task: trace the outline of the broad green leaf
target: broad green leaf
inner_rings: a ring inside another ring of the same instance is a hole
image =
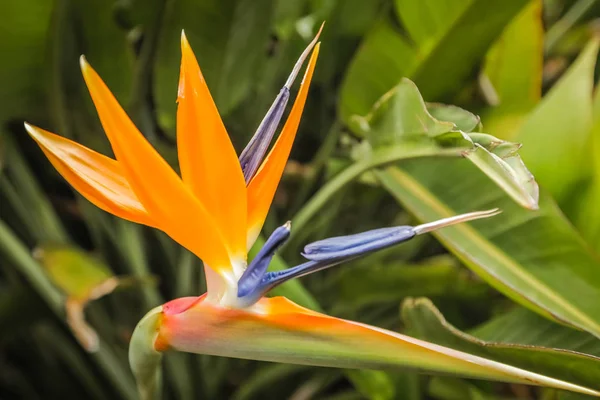
[[[539,104],[524,123],[515,137],[516,141],[524,144],[521,154],[542,187],[546,188],[561,205],[567,200],[570,194],[582,180],[589,178],[591,174],[591,162],[588,151],[592,121],[592,102],[593,76],[600,40],[592,40],[570,68]]]
[[[37,248],[34,252],[34,256],[42,263],[53,282],[68,296],[78,299],[86,299],[90,297],[90,293],[97,287],[115,276],[105,264],[77,249],[69,246],[45,245]]]
[[[497,155],[475,142],[475,146],[473,150],[465,153],[465,157],[467,158],[501,187],[506,193],[525,207],[531,209],[537,209],[538,205],[539,197],[538,187],[534,177],[525,166],[517,153],[504,158]]]
[[[531,0],[528,6],[523,9],[504,30],[500,37],[486,55],[484,68],[481,78],[481,85],[483,90],[492,106],[483,116],[486,131],[508,141],[516,131],[528,112],[541,100],[544,32],[542,18],[542,0]]]
[[[578,327],[600,338],[600,304],[588,300],[600,296],[600,276],[597,272],[600,262],[569,224],[548,195],[541,196],[539,211],[528,211],[517,206],[485,176],[463,160],[425,160],[402,163],[402,168],[392,167],[376,173],[382,183],[398,201],[421,221],[429,221],[451,216],[469,210],[500,208],[504,212],[488,221],[465,224],[434,232],[435,236],[468,267],[499,290],[516,301],[547,317]]]
[[[340,308],[357,307],[374,304],[398,302],[408,296],[419,296],[457,298],[471,300],[479,298],[487,293],[487,288],[484,283],[477,282],[468,271],[458,268],[457,262],[452,257],[437,257],[416,265],[411,265],[385,260],[375,264],[369,258],[355,266],[341,269],[336,280],[336,302]]]
[[[113,275],[107,266],[82,251],[70,246],[44,245],[35,249],[34,255],[45,268],[53,283],[62,290],[66,297],[65,303],[66,317],[67,322],[76,337],[85,349],[91,352],[99,351],[99,339],[97,333],[85,320],[84,309],[90,301],[112,293],[117,287],[137,282],[130,278],[119,278]]]
[[[462,155],[472,162],[492,179],[516,201],[524,207],[536,210],[538,199],[538,188],[534,178],[522,162],[517,152],[520,146],[514,143],[505,142],[490,135],[475,133],[467,134],[458,130],[453,122],[441,121],[431,116],[417,88],[410,80],[403,78],[401,82],[376,102],[370,114],[364,117],[353,116],[351,128],[367,137],[369,144],[375,148],[383,148],[387,145],[402,145],[425,148],[456,149],[456,155]],[[457,119],[458,112],[446,113],[441,116]]]
[[[448,121],[453,123],[459,131],[470,132],[480,130],[481,126],[480,122],[480,118],[476,115],[468,111],[456,106],[437,103],[427,103],[427,111],[436,119],[440,121]]]
[[[408,299],[403,303],[402,310],[403,319],[417,337],[437,344],[483,357],[558,379],[597,389],[600,389],[600,358],[568,350],[556,349],[534,345],[508,344],[482,340],[460,331],[447,322],[429,299],[421,298],[419,299]]]
[[[374,148],[365,140],[352,148],[352,157],[358,160],[330,179],[304,206],[294,217],[294,226],[288,244],[296,244],[297,235],[328,201],[347,184],[372,169],[382,167],[403,160],[427,157],[459,157],[477,149],[495,155],[480,163],[484,170],[493,179],[522,206],[533,209],[537,208],[538,189],[536,183],[516,152],[520,145],[515,143],[505,142],[489,135],[478,133],[466,133],[456,130],[455,124],[437,120],[431,116],[414,83],[407,79],[403,80],[379,100],[367,116],[352,116],[348,127],[359,136],[368,137],[370,142],[379,147]],[[516,184],[519,190],[513,189]],[[451,117],[456,119],[456,113]]]
[[[435,136],[452,131],[455,127],[453,123],[439,121],[431,116],[415,84],[404,77],[401,82],[379,99],[373,107],[370,114],[363,117],[354,115],[351,119],[357,131],[366,134],[373,147],[379,147],[391,144],[408,136]],[[395,116],[401,113],[404,118],[395,118]]]
[[[572,208],[573,221],[582,234],[588,241],[593,249],[600,254],[600,207],[598,206],[600,203],[600,91],[597,86],[594,99],[593,124],[590,139],[588,156],[592,159],[592,166],[591,171],[592,175],[587,183],[587,187],[582,191],[578,192]]]
[[[244,0],[237,2],[230,0],[212,0],[199,2],[194,0],[183,0],[170,3],[165,13],[163,30],[158,50],[154,86],[154,92],[157,103],[157,116],[160,123],[170,132],[174,132],[175,124],[176,101],[181,52],[179,43],[182,29],[184,29],[197,58],[212,95],[222,116],[226,115],[250,93],[266,58],[268,41],[274,4],[273,0]]]
[[[470,331],[468,333],[483,341],[500,343],[563,349],[600,357],[600,340],[592,335],[557,324],[521,307],[515,307],[514,309],[493,318],[485,323]]]
[[[503,30],[505,25],[527,4],[527,0],[511,0],[495,3],[483,0],[460,0],[428,1],[395,0],[396,11],[406,30],[404,35],[390,17],[382,17],[366,35],[347,72],[342,85],[339,112],[344,121],[354,114],[365,115],[374,102],[399,82],[402,77],[408,77],[414,80],[428,98],[434,100],[461,87],[463,80],[485,53],[489,46]]]
[[[45,73],[45,66],[46,32],[49,26],[53,2],[42,0],[25,0],[21,1],[1,1],[0,6],[0,37],[0,53],[4,58],[0,72],[0,80],[2,87],[0,94],[0,123],[4,124],[8,118],[17,116],[22,117],[34,117],[38,115],[43,105],[44,92],[43,81]]]

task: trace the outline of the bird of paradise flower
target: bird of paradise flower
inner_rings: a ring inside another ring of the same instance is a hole
[[[82,56],[81,63],[82,73],[116,158],[112,159],[52,133],[26,123],[26,129],[62,176],[87,199],[100,208],[121,218],[162,230],[204,262],[208,290],[204,295],[173,300],[150,311],[137,325],[130,343],[129,359],[143,400],[156,396],[161,353],[168,350],[279,362],[350,368],[381,368],[400,367],[486,379],[547,386],[596,395],[600,394],[587,388],[361,323],[331,317],[299,306],[284,297],[266,298],[265,293],[287,280],[309,274],[408,240],[418,235],[457,223],[495,215],[498,210],[469,213],[421,225],[384,228],[349,236],[326,239],[306,246],[303,253],[308,262],[284,271],[267,272],[270,260],[289,235],[292,224],[287,223],[273,232],[252,262],[247,265],[247,253],[259,235],[289,155],[298,128],[319,52],[318,34],[302,54],[285,84],[248,145],[238,159],[186,36],[182,31],[181,44],[182,57],[178,92],[177,143],[181,177],[176,174],[137,129],[105,84]],[[290,96],[290,89],[305,60],[310,55],[308,66],[288,118],[271,150],[267,153]]]

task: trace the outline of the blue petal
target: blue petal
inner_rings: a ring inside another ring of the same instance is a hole
[[[264,256],[256,267],[252,266],[259,257],[258,255],[239,281],[238,288],[238,298],[241,305],[251,305],[275,287],[291,279],[299,277],[328,268],[376,251],[408,240],[415,236],[413,228],[408,226],[379,229],[353,235],[331,238],[312,243],[306,246],[304,256],[311,260],[300,265],[281,271],[265,272],[274,251],[270,249],[264,250],[269,247],[269,243],[275,232],[258,254],[267,253],[271,254],[267,261]],[[251,268],[262,268],[256,273],[249,273],[251,278],[243,279]],[[262,260],[266,260],[264,264]]]
[[[312,243],[304,247],[303,257],[313,261],[332,259],[352,257],[368,253],[411,239],[416,234],[412,226],[400,226],[399,227],[385,228],[373,230],[357,234],[330,238]]]
[[[317,42],[319,36],[323,27],[323,24],[317,34],[300,56],[284,85],[257,129],[251,140],[242,152],[239,158],[240,164],[243,171],[246,184],[248,184],[257,172],[276,131],[290,96],[290,89],[302,66],[305,60]]]
[[[289,222],[284,225],[276,229],[267,240],[264,245],[241,276],[238,282],[238,297],[243,297],[247,295],[251,292],[258,286],[266,272],[267,269],[276,250],[289,238],[291,226]]]
[[[240,156],[239,159],[244,175],[246,183],[248,184],[258,169],[270,144],[281,119],[289,98],[290,93],[288,87],[283,87],[269,110],[260,124],[254,135]]]
[[[252,305],[273,288],[289,280],[331,267],[362,256],[409,240],[415,236],[457,224],[478,219],[491,217],[500,213],[499,208],[485,211],[474,212],[455,216],[412,227],[408,226],[402,226],[378,229],[352,235],[331,238],[311,243],[305,247],[303,254],[309,261],[297,266],[282,271],[266,272],[267,266],[276,248],[280,246],[287,237],[283,240],[275,238],[275,232],[248,269],[256,269],[256,272],[246,271],[240,280],[241,282],[246,274],[252,275],[238,292],[238,299],[243,307]],[[257,266],[253,267],[256,261]]]

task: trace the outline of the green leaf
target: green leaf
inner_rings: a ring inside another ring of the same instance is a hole
[[[515,143],[504,142],[490,135],[478,133],[466,134],[458,130],[452,121],[440,121],[431,116],[417,88],[410,80],[403,78],[400,84],[383,96],[373,107],[371,113],[364,117],[353,116],[353,128],[366,136],[370,144],[375,148],[380,148],[386,145],[403,145],[426,149],[456,149],[456,154],[465,156],[493,180],[516,201],[524,207],[536,210],[538,199],[538,186],[533,177],[521,160],[517,152],[520,146]],[[455,109],[453,113],[442,113],[442,116],[460,120]],[[463,119],[467,111],[462,111]]]
[[[352,382],[357,391],[366,397],[373,400],[388,400],[395,399],[397,394],[392,382],[389,376],[381,371],[369,370],[347,370],[346,374]]]
[[[524,144],[521,154],[542,187],[546,188],[562,206],[570,194],[582,180],[591,177],[591,162],[588,151],[592,121],[592,103],[593,77],[600,38],[590,42],[571,67],[531,114],[516,135],[514,139]]]
[[[238,2],[213,0],[199,2],[194,0],[182,0],[170,3],[165,13],[163,30],[158,51],[154,85],[155,98],[157,102],[157,116],[161,125],[171,132],[175,131],[176,99],[181,54],[179,44],[182,29],[184,29],[197,57],[204,76],[221,114],[226,115],[251,93],[265,60],[274,4],[274,0],[243,0]]]
[[[600,309],[596,303],[588,300],[600,296],[600,275],[597,273],[600,263],[581,239],[548,196],[541,196],[539,210],[534,212],[519,208],[482,174],[463,160],[428,160],[424,162],[414,161],[376,173],[382,183],[398,201],[421,221],[430,221],[454,215],[468,210],[487,209],[498,206],[504,213],[487,221],[465,224],[437,231],[433,234],[469,268],[512,299],[545,316],[577,327],[600,337]]]
[[[358,265],[353,267],[349,266],[340,270],[336,283],[336,303],[340,308],[353,307],[359,307],[367,305],[398,302],[406,297],[419,295],[436,297],[461,298],[473,300],[487,293],[487,288],[484,283],[475,281],[467,270],[458,268],[457,262],[451,257],[437,257],[416,265],[409,265],[388,260],[383,260],[375,265],[370,257]]]
[[[432,117],[428,110],[424,101],[414,83],[404,77],[400,83],[380,98],[375,104],[369,114],[364,117],[353,116],[352,121],[356,132],[368,134],[369,143],[375,148],[394,143],[408,136],[414,135],[418,137],[426,135],[433,137],[452,131],[455,127],[453,123],[440,121]],[[403,117],[396,117],[399,113]]]
[[[83,347],[90,352],[97,352],[99,348],[99,339],[97,333],[85,320],[84,310],[88,303],[113,292],[116,288],[142,282],[131,278],[119,278],[113,275],[109,268],[103,263],[80,250],[71,246],[59,245],[42,245],[34,250],[34,257],[45,267],[46,271],[54,284],[61,289],[66,297],[65,306],[67,323]]]
[[[465,152],[465,157],[468,159],[487,175],[511,197],[524,207],[531,209],[537,209],[539,198],[538,186],[532,174],[528,170],[517,153],[504,158],[497,155],[475,142],[475,148],[471,151]]]
[[[557,324],[521,307],[516,307],[511,310],[492,319],[472,330],[468,333],[482,340],[489,342],[530,346],[541,346],[551,348],[559,348],[600,357],[600,340],[592,335]]]
[[[86,57],[121,103],[127,105],[132,77],[133,55],[132,49],[127,39],[127,32],[119,27],[115,18],[113,4],[103,0],[92,0],[84,4],[67,0],[59,0],[55,2],[48,38],[50,62],[47,68],[49,72],[48,79],[49,94],[47,104],[48,113],[52,116],[53,126],[46,127],[63,136],[69,137],[94,148],[100,148],[105,152],[109,151],[108,141],[99,133],[101,129],[87,89],[81,74],[79,59],[82,54]]]
[[[363,141],[353,148],[355,157],[360,161],[349,166],[329,180],[304,206],[294,217],[294,226],[288,244],[299,245],[296,241],[298,234],[326,203],[330,199],[347,184],[369,170],[403,160],[426,157],[455,157],[467,155],[471,152],[477,152],[469,158],[485,172],[516,201],[524,207],[533,209],[537,207],[538,191],[536,183],[516,152],[519,148],[518,144],[503,141],[489,135],[478,133],[465,133],[456,130],[453,121],[439,121],[430,114],[414,83],[407,79],[403,80],[379,100],[367,116],[352,116],[349,127],[355,134],[368,137],[369,143]],[[457,120],[457,112],[443,114]],[[464,115],[466,111],[459,113]]]
[[[592,175],[587,186],[582,192],[578,192],[573,207],[570,207],[573,215],[573,221],[582,234],[588,241],[593,249],[600,253],[600,221],[600,189],[600,90],[596,88],[593,113],[594,121],[590,137],[589,150],[589,156],[592,160]]]
[[[542,22],[542,0],[532,0],[513,20],[506,28],[498,40],[488,52],[485,58],[485,63],[483,74],[491,86],[492,92],[488,99],[494,107],[493,112],[495,118],[507,113],[526,113],[538,103],[542,96],[542,77],[544,30]],[[492,133],[506,138],[507,132],[493,131]],[[489,128],[488,122],[485,128]]]
[[[487,53],[483,73],[481,79],[481,86],[492,108],[483,114],[486,130],[490,133],[507,140],[512,137],[528,113],[541,99],[543,59],[543,50],[544,34],[542,18],[542,0],[532,0],[513,20],[505,29],[501,36]]]
[[[419,299],[408,299],[403,303],[402,310],[403,320],[409,325],[412,332],[416,332],[419,338],[444,346],[476,355],[524,369],[557,379],[567,381],[592,388],[600,389],[600,358],[570,351],[530,345],[508,344],[486,341],[477,338],[460,331],[448,323],[429,299],[421,298]]]
[[[7,55],[0,70],[0,82],[2,82],[2,89],[0,95],[0,123],[4,124],[8,118],[17,116],[33,118],[39,114],[43,104],[44,93],[43,81],[45,74],[45,64],[46,32],[49,26],[53,2],[42,0],[24,0],[22,1],[4,1],[0,3],[0,30],[2,37],[0,44],[0,54]]]
[[[480,118],[476,115],[468,111],[456,106],[438,103],[427,103],[427,111],[436,119],[440,121],[445,121],[452,122],[458,130],[465,132],[471,132],[476,130],[480,130],[481,125],[480,122]]]
[[[476,63],[483,57],[488,47],[502,31],[505,25],[527,4],[527,0],[511,0],[495,3],[483,0],[461,0],[428,1],[395,0],[397,15],[407,31],[405,35],[395,26],[396,22],[384,16],[366,35],[347,72],[342,85],[339,112],[345,122],[353,114],[365,115],[374,102],[399,82],[402,77],[408,77],[414,80],[428,98],[436,99],[459,88]]]
[[[0,175],[0,189],[8,200],[2,200],[2,208],[5,212],[9,209],[13,216],[17,217],[18,222],[17,226],[28,227],[28,236],[32,238],[33,244],[46,241],[60,243],[68,241],[67,233],[56,211],[44,193],[14,140],[7,135],[4,137],[6,149],[6,174]]]
[[[483,390],[482,390],[472,383],[468,381],[455,378],[443,377],[434,377],[429,382],[427,393],[433,398],[440,400],[504,400],[504,397],[486,395]]]
[[[113,274],[107,266],[98,260],[71,246],[43,245],[34,250],[34,256],[42,263],[53,282],[68,296],[79,299],[87,299],[92,291],[108,279],[113,278]]]

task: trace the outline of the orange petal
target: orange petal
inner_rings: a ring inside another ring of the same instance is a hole
[[[231,255],[238,259],[246,259],[246,186],[238,158],[212,98],[195,56],[184,33],[182,31],[181,42],[182,55],[178,95],[177,130],[178,154],[183,181],[192,191],[211,215],[220,230]]]
[[[126,178],[134,192],[146,209],[156,222],[157,227],[164,231],[175,240],[201,258],[212,267],[218,270],[230,270],[229,257],[220,234],[219,230],[208,212],[185,186],[177,175],[137,129],[100,77],[82,57],[81,64],[83,75],[105,131],[111,143],[113,150]]]
[[[310,59],[294,105],[277,141],[258,171],[248,186],[248,243],[253,244],[261,229],[273,199],[276,190],[282,175],[292,147],[302,114],[319,51],[320,42],[315,47]]]
[[[26,130],[39,145],[53,165],[59,172],[75,189],[96,206],[112,214],[124,219],[147,225],[154,225],[146,210],[130,187],[118,162],[110,158],[89,149],[72,141],[31,125],[25,124]]]

